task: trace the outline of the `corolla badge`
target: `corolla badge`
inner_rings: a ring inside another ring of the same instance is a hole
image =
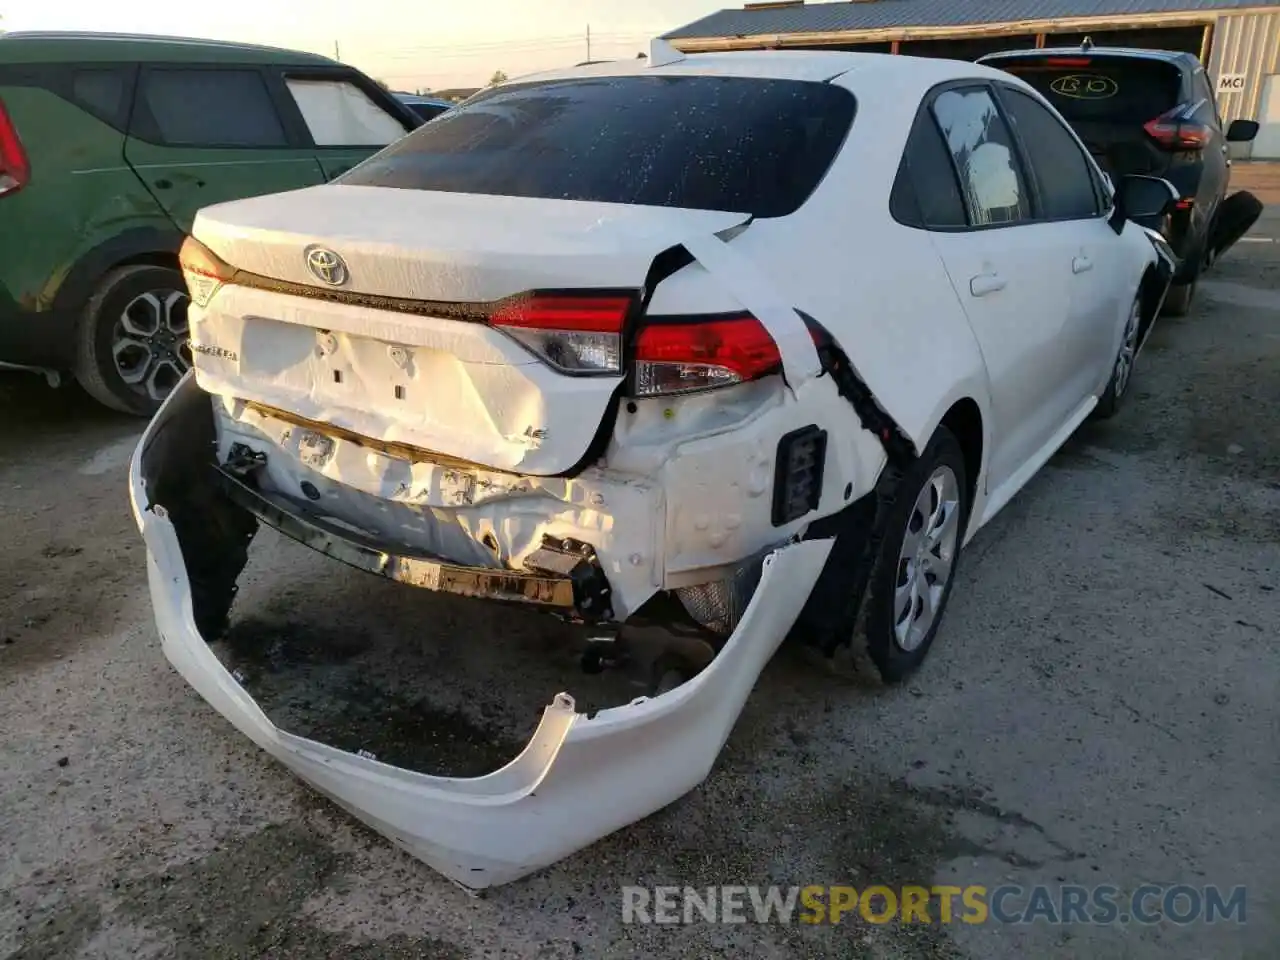
[[[1057,95],[1073,99],[1088,100],[1106,99],[1115,96],[1119,91],[1118,84],[1110,77],[1093,74],[1073,74],[1056,78],[1050,85],[1051,91]]]
[[[348,280],[348,269],[344,260],[335,252],[327,248],[319,246],[310,246],[304,252],[306,264],[309,271],[315,278],[326,284],[333,286],[341,286]]]

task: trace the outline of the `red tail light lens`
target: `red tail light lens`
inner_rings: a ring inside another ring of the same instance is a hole
[[[2,101],[0,101],[0,196],[15,192],[29,182],[31,173],[28,158],[21,142],[14,124]]]
[[[1144,130],[1163,148],[1169,150],[1200,150],[1206,146],[1210,138],[1210,129],[1200,123],[1180,119],[1186,109],[1186,105],[1181,105],[1144,124]]]
[[[635,394],[641,397],[688,393],[749,381],[781,371],[781,357],[776,344],[762,323],[748,312],[729,316],[674,322],[651,322],[640,330],[635,349]]]
[[[504,303],[491,313],[489,322],[509,335],[551,365],[566,373],[622,373],[622,336],[625,323],[634,301],[632,297],[624,295],[567,295],[536,294]]]
[[[1050,57],[1045,60],[1046,66],[1055,67],[1085,67],[1090,66],[1092,62],[1090,58],[1084,57]]]
[[[236,270],[193,237],[187,237],[180,250],[179,259],[191,300],[199,307],[205,307],[223,285],[233,280]]]

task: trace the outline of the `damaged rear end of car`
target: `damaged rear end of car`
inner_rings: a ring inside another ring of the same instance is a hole
[[[823,325],[792,307],[732,245],[735,238],[798,210],[819,183],[853,122],[853,96],[826,83],[752,78],[631,76],[512,87],[435,121],[330,185],[203,210],[183,251],[195,365],[141,439],[130,476],[135,513],[147,545],[153,599],[166,656],[224,716],[317,789],[452,879],[473,889],[514,880],[670,803],[705,778],[761,670],[806,607],[831,552],[838,523],[871,503],[885,460],[915,453]],[[586,716],[566,692],[554,697],[527,748],[503,768],[477,779],[434,777],[328,747],[278,729],[208,646],[224,631],[252,540],[263,525],[350,566],[418,588],[539,609],[598,634],[581,655],[585,672],[622,668],[637,681],[636,699]],[[687,142],[658,135],[671,111],[700,119],[684,128],[705,155],[736,159],[731,170],[689,168]],[[576,148],[594,160],[567,168],[556,147],[574,132],[556,128],[562,115],[594,132]],[[785,129],[743,138],[751,115]]]

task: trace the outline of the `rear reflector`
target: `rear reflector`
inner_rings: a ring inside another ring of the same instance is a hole
[[[506,333],[549,364],[563,372],[580,374],[601,373],[619,374],[622,370],[622,336],[625,323],[635,300],[630,295],[568,294],[534,294],[504,302],[489,314],[489,324]]]
[[[20,140],[15,126],[2,100],[0,102],[0,196],[15,192],[27,184],[30,180],[31,171],[27,155]]]
[[[814,424],[784,435],[779,441],[776,460],[771,520],[774,526],[781,526],[816,510],[820,503],[824,476],[827,433]]]
[[[635,348],[635,395],[640,397],[688,393],[750,381],[781,371],[781,356],[771,335],[755,316],[745,313],[647,323],[640,331]]]
[[[1199,150],[1204,148],[1210,140],[1211,133],[1208,127],[1197,122],[1181,119],[1187,108],[1185,104],[1176,107],[1143,125],[1145,132],[1163,148],[1169,150]]]
[[[1092,59],[1085,57],[1052,57],[1044,59],[1047,66],[1064,67],[1086,67],[1092,64]]]

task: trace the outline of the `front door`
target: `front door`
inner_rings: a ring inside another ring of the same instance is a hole
[[[266,72],[256,65],[220,66],[147,65],[141,70],[124,157],[159,204],[182,231],[189,231],[196,211],[211,204],[323,183],[322,170],[312,150],[289,135],[269,88]]]

